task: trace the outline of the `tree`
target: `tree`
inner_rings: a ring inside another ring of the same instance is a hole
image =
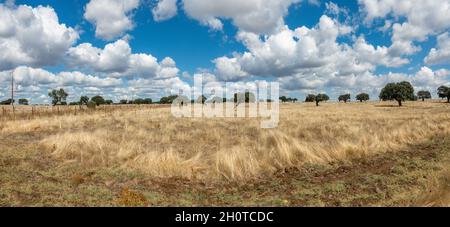
[[[80,99],[79,104],[82,105],[87,105],[89,101],[89,97],[85,96],[81,96]]]
[[[150,98],[146,98],[145,100],[144,98],[144,103],[147,104],[152,104],[153,102],[154,101]]]
[[[422,99],[422,101],[425,101],[425,99],[431,99],[432,97],[431,98],[431,93],[429,91],[421,90],[423,91],[419,91],[417,94],[417,97],[420,99]]]
[[[394,100],[398,102],[399,106],[402,106],[402,102],[405,101],[410,100],[414,100],[414,89],[410,83],[405,81],[398,83],[390,83],[385,86],[382,90],[379,96],[381,100],[385,101],[389,101]]]
[[[136,104],[140,105],[147,104],[152,104],[152,99],[148,98],[145,99],[141,98],[137,98],[139,99],[135,99],[135,100],[130,102],[129,104]]]
[[[284,103],[288,101],[287,97],[286,96],[282,96],[278,99],[283,103]]]
[[[312,94],[310,94],[306,97],[305,102],[315,102],[316,98],[316,96]]]
[[[446,98],[447,98],[447,102],[449,102],[450,104],[450,88],[446,86],[440,86],[438,89],[438,93],[439,97],[443,99]]]
[[[319,103],[322,102],[327,101],[329,100],[329,96],[325,94],[320,94],[316,96],[315,97],[316,106],[319,106]]]
[[[9,99],[3,101],[2,102],[1,100],[0,105],[11,105],[14,101],[15,103],[15,100]]]
[[[66,100],[69,95],[63,90],[65,89],[61,89],[59,90],[52,90],[52,91],[48,93],[48,95],[52,100],[52,105],[63,105],[65,102],[67,105]]]
[[[248,92],[242,93],[235,93],[234,95],[234,99],[233,99],[235,104],[238,105],[242,103],[255,103],[256,101],[256,97],[253,93],[246,91]]]
[[[338,99],[340,101],[338,102],[344,101],[346,104],[350,99],[351,101],[351,96],[350,94],[346,94],[344,95],[340,95]]]
[[[298,99],[296,98],[294,98],[283,96],[279,98],[280,101],[284,103],[289,102],[290,102],[294,103],[298,101]]]
[[[120,100],[120,104],[124,105],[128,103],[128,100]]]
[[[95,96],[91,98],[91,101],[95,103],[96,103],[97,106],[104,105],[105,103],[105,99],[101,96]]]
[[[29,101],[26,99],[23,98],[19,99],[19,105],[29,105]]]
[[[176,100],[178,97],[178,95],[172,95],[170,96],[161,98],[160,100],[160,104],[172,104],[174,100]]]
[[[365,93],[360,93],[362,94],[358,94],[356,97],[356,101],[357,100],[361,102],[370,100],[370,98],[369,94]]]
[[[105,100],[105,104],[108,105],[112,105],[114,102],[111,100]]]
[[[145,100],[141,98],[137,98],[139,99],[136,99],[132,102],[135,104],[139,105],[144,104]]]

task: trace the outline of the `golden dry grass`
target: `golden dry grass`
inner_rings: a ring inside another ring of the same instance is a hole
[[[180,119],[172,117],[169,108],[149,109],[142,109],[134,111],[96,112],[74,115],[46,117],[36,119],[1,122],[0,133],[4,135],[27,133],[39,134],[41,138],[40,144],[55,157],[61,160],[61,165],[74,162],[87,166],[100,166],[139,170],[156,177],[179,177],[194,180],[210,181],[227,179],[231,181],[265,177],[281,169],[302,166],[306,163],[313,164],[321,164],[339,161],[345,161],[386,152],[394,152],[410,145],[422,143],[433,137],[450,134],[450,105],[436,102],[408,102],[404,108],[389,107],[383,102],[342,104],[331,103],[316,107],[311,104],[290,104],[281,106],[280,125],[275,129],[261,129],[259,119]]]
[[[427,190],[422,197],[418,199],[417,205],[427,207],[450,207],[450,170],[448,165],[442,167],[443,170],[437,173],[433,173],[429,182],[429,185],[427,185]]]

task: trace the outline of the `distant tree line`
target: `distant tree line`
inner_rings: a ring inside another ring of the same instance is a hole
[[[177,103],[181,105],[185,105],[189,103],[197,103],[201,104],[214,103],[220,103],[233,102],[238,104],[241,103],[255,103],[256,101],[256,96],[254,93],[248,92],[244,92],[242,93],[236,93],[234,94],[232,99],[228,100],[226,99],[228,98],[216,97],[218,96],[213,97],[212,96],[210,100],[204,95],[202,95],[193,100],[188,100],[190,99],[186,96],[172,95],[171,96],[163,97],[160,99],[159,104],[173,104],[176,99],[180,103]]]
[[[140,98],[138,98],[134,100],[120,100],[119,104],[135,104],[139,105],[148,104],[152,104],[153,102],[154,101],[150,98],[144,98],[146,99]]]
[[[285,103],[289,102],[294,103],[298,102],[298,99],[297,98],[293,98],[284,96],[282,96],[278,99],[282,102]]]
[[[16,103],[16,100],[8,99],[7,100],[1,101],[0,100],[0,105],[11,105],[12,103]],[[29,105],[29,103],[28,99],[22,98],[21,98],[18,100],[18,104],[21,105]]]
[[[2,102],[1,100],[0,105],[12,105],[10,104],[15,103],[15,100],[9,99],[3,101]]]
[[[399,106],[402,106],[405,101],[415,101],[420,100],[424,101],[432,98],[431,92],[426,90],[419,90],[416,95],[413,87],[410,82],[405,81],[397,83],[388,83],[381,91],[379,95],[380,100],[385,101],[397,101]],[[248,91],[243,93],[235,93],[232,99],[228,100],[226,98],[214,97],[209,100],[203,94],[194,100],[189,100],[188,96],[183,96],[179,99],[180,96],[174,95],[163,97],[156,103],[163,104],[172,104],[176,99],[180,105],[186,105],[189,103],[199,103],[203,104],[208,103],[233,102],[238,104],[243,103],[252,103],[256,102],[256,95]],[[91,108],[102,105],[111,105],[115,103],[111,100],[106,100],[101,96],[98,95],[91,98],[85,96],[81,96],[78,102],[72,102],[68,105],[85,105]],[[67,105],[67,99],[70,95],[63,89],[54,89],[48,93],[52,105]],[[321,94],[310,94],[305,97],[305,102],[314,102],[318,107],[321,101],[322,102],[330,101],[330,97],[326,93]],[[134,104],[138,105],[153,104],[153,100],[150,98],[139,98],[132,100],[120,100],[119,104]],[[446,86],[440,86],[437,90],[438,97],[442,99],[447,99],[447,102],[450,103],[450,87]],[[370,101],[370,96],[366,93],[361,93],[355,96],[356,100],[361,102]],[[346,103],[351,101],[351,94],[347,93],[339,96],[337,101]],[[289,102],[298,102],[298,99],[284,96],[280,96],[279,100],[284,103]],[[10,105],[17,102],[16,100],[8,99],[0,102],[0,105]],[[29,105],[29,100],[21,97],[18,101],[18,105]],[[267,102],[272,102],[273,100],[268,99]]]
[[[81,96],[79,100],[80,101],[68,103],[70,104],[68,105],[85,105],[89,107],[90,108],[95,108],[96,106],[105,105],[110,105],[114,104],[114,102],[99,95],[98,95],[91,98],[90,98],[86,96]],[[60,89],[58,90],[53,90],[48,94],[49,96],[52,100],[52,105],[67,105],[66,99],[70,95],[63,90],[65,89]],[[138,98],[134,100],[119,100],[121,101],[117,104],[139,104],[137,105],[146,104],[152,104],[153,100],[150,98]]]

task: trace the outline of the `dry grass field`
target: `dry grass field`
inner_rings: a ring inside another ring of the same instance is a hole
[[[260,119],[179,119],[171,116],[170,109],[163,106],[90,111],[67,111],[58,115],[47,114],[28,117],[19,117],[14,120],[4,118],[0,123],[0,206],[196,206],[200,205],[249,206],[450,206],[450,173],[447,168],[450,161],[450,105],[436,100],[425,102],[407,102],[404,107],[396,107],[394,103],[383,102],[355,103],[325,103],[318,107],[313,104],[282,104],[280,110],[280,123],[277,129],[260,129]]]

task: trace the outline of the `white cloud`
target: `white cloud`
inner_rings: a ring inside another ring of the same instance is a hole
[[[248,76],[248,74],[244,72],[241,68],[241,66],[237,58],[220,57],[212,61],[215,63],[216,69],[215,73],[220,76],[221,79],[225,81],[230,81],[242,79]]]
[[[42,69],[37,68],[23,67],[19,67],[14,70],[14,79],[15,83],[22,86],[26,86],[37,85],[44,86],[48,85],[55,84],[57,80],[55,75],[54,74]]]
[[[14,70],[14,79],[16,84],[26,87],[31,86],[81,86],[81,87],[85,86],[106,87],[117,86],[121,84],[121,80],[112,78],[101,78],[75,71],[76,72],[61,72],[57,74],[52,73],[40,68],[23,67],[19,67]]]
[[[34,8],[22,5],[18,6],[6,6],[0,3],[0,70],[8,70],[16,67],[20,65],[26,65],[38,67],[57,64],[69,47],[71,47],[79,37],[78,33],[74,29],[59,23],[58,17],[53,8],[40,6]]]
[[[437,71],[433,71],[433,70],[427,67],[422,67],[415,75],[412,79],[411,81],[414,86],[415,86],[418,91],[420,89],[425,90],[429,90],[430,92],[434,92],[438,87],[447,83],[448,81],[448,74],[442,73],[443,71],[441,70]]]
[[[301,74],[315,75],[321,77],[327,77],[333,75],[339,75],[343,76],[362,73],[366,71],[374,71],[378,65],[382,65],[390,67],[397,67],[408,63],[408,60],[397,57],[393,57],[389,56],[387,47],[375,47],[367,43],[362,36],[355,40],[353,46],[346,44],[339,44],[336,39],[340,36],[349,34],[352,29],[325,15],[321,17],[317,26],[313,28],[302,27],[292,30],[286,27],[278,33],[268,36],[262,38],[258,35],[246,32],[239,32],[237,38],[247,47],[248,51],[241,54],[235,54],[232,58],[226,57],[217,58],[213,61],[216,66],[215,72],[220,80],[238,80],[250,76],[267,76],[284,77]]]
[[[123,40],[119,40],[115,42],[107,44],[103,49],[98,48],[93,46],[89,43],[83,43],[75,47],[70,48],[67,54],[67,64],[75,68],[80,67],[88,67],[92,68],[96,71],[105,72],[123,72],[127,69],[128,65],[128,60],[131,54],[131,49],[127,42]]]
[[[152,11],[153,17],[155,21],[162,21],[170,19],[175,16],[177,15],[177,0],[159,0],[159,1],[157,5]]]
[[[390,56],[389,52],[389,48],[383,46],[379,46],[375,47],[367,43],[363,37],[359,37],[353,46],[355,51],[358,56],[358,58],[370,63],[374,65],[381,65],[389,67],[397,67],[402,66],[409,63],[409,60],[403,58]]]
[[[397,22],[392,25],[393,32],[392,39],[392,45],[390,49],[391,54],[397,56],[405,54],[409,55],[415,53],[420,50],[420,47],[415,46],[414,42],[417,41],[421,42],[426,40],[431,35],[435,35],[450,28],[450,0],[430,0],[426,1],[418,0],[404,0],[400,1],[392,0],[359,0],[359,3],[366,15],[366,23],[371,24],[374,20],[391,17]],[[402,18],[406,18],[404,22],[400,22]]]
[[[445,33],[437,37],[437,48],[432,48],[429,53],[428,55],[425,59],[425,63],[428,64],[432,65],[441,64],[449,64],[450,62],[450,37],[448,32]]]
[[[107,40],[111,40],[119,36],[124,35],[125,32],[133,29],[134,25],[132,18],[131,12],[136,9],[139,5],[139,0],[90,0],[90,2],[86,5],[85,9],[84,18],[93,24],[96,28],[96,37],[98,37]]]
[[[425,89],[433,91],[439,86],[447,83],[450,72],[444,69],[434,71],[426,67],[414,74],[396,73],[390,73],[382,75],[375,75],[377,66],[396,67],[404,66],[409,63],[408,59],[391,55],[388,47],[371,45],[365,40],[364,36],[354,37],[351,43],[341,43],[337,41],[339,36],[351,34],[352,29],[327,16],[322,16],[318,24],[313,28],[302,27],[292,30],[286,27],[277,33],[261,37],[253,33],[243,32],[238,32],[237,39],[245,45],[248,51],[243,53],[236,53],[231,57],[221,57],[214,60],[216,67],[214,72],[219,80],[247,80],[255,76],[273,76],[281,83],[282,89],[286,92],[292,91],[313,92],[327,91],[333,94],[337,94],[347,91],[354,93],[361,92],[367,92],[376,97],[384,85],[389,82],[410,81],[418,89]]]
[[[122,92],[123,95],[127,95],[129,100],[130,98],[131,100],[130,93],[132,97],[133,96],[147,96],[156,97],[160,98],[160,97],[172,94],[178,94],[180,90],[186,91],[190,90],[190,85],[183,81],[177,77],[171,77],[173,78],[157,79],[153,79],[141,78],[129,81],[129,87],[127,88],[116,90]]]
[[[64,88],[69,94],[70,100],[77,100],[81,95],[104,94],[110,97],[116,95],[108,91],[121,85],[123,81],[119,79],[108,77],[107,78],[89,75],[81,72],[64,72],[56,73],[49,72],[43,69],[22,66],[14,69],[15,89],[17,98],[18,97],[26,98],[33,101],[33,103],[48,103],[46,94],[50,89]],[[10,75],[8,71],[0,72],[0,84],[3,89],[0,92],[10,93],[9,92]],[[95,89],[97,92],[93,93]]]
[[[87,75],[83,73],[79,72],[62,72],[57,74],[57,80],[60,85],[67,86],[78,86],[83,87],[87,86],[104,87],[113,87],[118,86],[122,84],[122,81],[119,79],[107,77],[108,78],[102,78],[90,75]]]
[[[113,43],[109,43],[102,49],[95,47],[88,43],[84,43],[70,49],[67,54],[66,59],[67,64],[73,68],[79,68],[90,71],[110,74],[111,76],[118,77],[132,77],[134,76],[148,78],[168,78],[178,76],[179,71],[174,60],[170,58],[166,58],[159,62],[156,58],[151,55],[142,53],[136,54],[132,54],[131,46],[124,40],[118,40]]]
[[[183,0],[183,7],[187,15],[197,20],[201,23],[210,27],[215,30],[221,30],[223,26],[222,19],[228,19],[232,20],[233,24],[243,31],[256,33],[259,34],[267,34],[276,31],[284,26],[284,16],[287,15],[289,6],[300,2],[300,0],[225,0]]]
[[[319,6],[320,6],[321,2],[321,0],[308,0],[308,3],[312,5]]]

